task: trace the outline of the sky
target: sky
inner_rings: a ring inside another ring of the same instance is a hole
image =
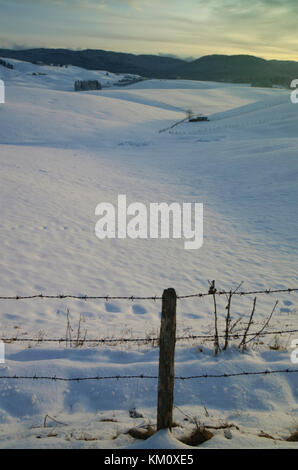
[[[210,54],[249,54],[269,59],[298,60],[298,41],[297,28],[298,0],[0,0],[0,48],[58,47],[76,49],[99,49],[140,54],[152,54],[173,55],[185,58],[196,58]]]

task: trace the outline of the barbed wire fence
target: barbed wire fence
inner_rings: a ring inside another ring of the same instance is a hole
[[[85,301],[92,300],[103,300],[107,302],[114,300],[125,300],[133,302],[140,300],[146,300],[155,301],[162,300],[162,296],[141,296],[137,295],[121,296],[102,295],[98,296],[86,295],[84,294],[80,295],[64,294],[48,295],[40,293],[41,294],[26,295],[0,296],[0,300],[18,301],[25,300],[60,300],[69,299]],[[215,289],[215,284],[210,283],[211,286],[208,292],[203,292],[176,296],[177,300],[182,300],[212,296],[227,296],[236,295],[241,296],[283,293],[293,293],[298,292],[298,288],[269,289],[245,291],[238,290],[242,283],[238,285],[238,287],[232,291],[220,290]],[[137,338],[127,338],[123,337],[113,338],[84,338],[84,343],[103,344],[137,343],[141,344],[158,343],[159,337],[146,337]],[[0,341],[8,342],[29,342],[42,343],[46,342],[51,343],[65,343],[69,342],[69,338],[47,338],[41,337],[37,338],[31,337],[21,338],[15,336],[11,337],[0,337]],[[283,330],[249,333],[246,334],[247,337],[260,336],[289,334],[298,332],[298,329]],[[195,340],[199,339],[205,341],[214,341],[216,335],[185,335],[176,337],[176,341],[180,341]],[[242,329],[232,334],[218,335],[217,338],[233,339],[237,339],[241,338]]]
[[[139,343],[156,343],[159,347],[159,375],[125,375],[82,377],[67,377],[39,375],[24,376],[18,375],[0,375],[0,380],[44,380],[72,382],[133,379],[158,379],[157,429],[172,428],[174,382],[178,380],[182,381],[199,379],[220,378],[277,374],[298,373],[298,369],[287,369],[256,371],[244,371],[232,373],[212,374],[205,373],[200,375],[184,376],[174,376],[174,353],[176,341],[194,340],[199,339],[206,341],[213,341],[215,355],[221,351],[219,339],[225,338],[225,350],[230,339],[243,338],[238,347],[244,351],[247,344],[260,336],[290,334],[298,331],[298,329],[293,329],[274,331],[265,331],[272,317],[278,302],[276,301],[272,310],[264,325],[257,332],[249,332],[253,319],[257,299],[256,295],[298,292],[298,288],[256,290],[246,291],[240,291],[241,283],[233,290],[228,291],[215,289],[215,281],[209,282],[209,292],[204,292],[182,295],[177,295],[175,289],[165,289],[162,296],[115,296],[105,295],[99,296],[63,294],[53,295],[40,294],[28,295],[0,296],[0,300],[18,301],[23,300],[67,299],[84,300],[103,300],[107,302],[113,300],[126,300],[130,301],[141,300],[162,301],[160,337],[132,338],[83,338],[83,343],[99,343],[115,344],[120,342]],[[200,298],[212,295],[214,305],[215,331],[214,335],[200,335],[176,336],[176,309],[177,301],[194,298]],[[243,296],[250,295],[255,295],[251,314],[246,329],[233,332],[237,322],[231,325],[231,300],[233,295]],[[218,323],[216,297],[225,295],[227,300],[226,328],[224,336],[218,334]],[[71,343],[71,339],[67,335],[66,338],[6,338],[0,338],[1,342],[30,342]],[[77,340],[73,340],[75,345]]]

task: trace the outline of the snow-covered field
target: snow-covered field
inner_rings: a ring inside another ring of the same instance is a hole
[[[6,59],[16,67],[12,71],[0,66],[0,77],[6,85],[6,103],[0,105],[1,227],[0,237],[1,263],[0,296],[43,294],[160,296],[165,288],[174,287],[179,295],[208,291],[210,280],[215,279],[218,289],[232,289],[243,280],[242,290],[283,289],[297,286],[297,246],[298,106],[291,103],[289,91],[210,82],[147,80],[128,87],[116,87],[120,76],[75,68],[44,67]],[[131,427],[155,422],[157,380],[149,379],[66,382],[0,379],[0,447],[79,447],[112,448],[133,446],[138,442],[126,434]],[[234,424],[240,429],[232,428],[232,439],[226,439],[223,429],[201,447],[294,447],[298,444],[283,441],[298,427],[298,374],[275,375],[177,381],[175,388],[175,421],[183,426],[174,428],[174,437],[187,433],[193,426],[185,414],[207,425]],[[89,338],[158,336],[161,306],[159,301],[106,301],[38,300],[0,301],[0,337],[37,338],[65,338],[68,308],[74,336],[81,316],[81,329]],[[32,342],[6,344],[6,363],[0,366],[0,375],[80,377],[119,375],[156,375],[158,371],[158,349],[143,345],[123,344],[66,348],[64,344]],[[98,240],[95,235],[95,208],[100,201],[116,203],[118,194],[126,194],[128,202],[200,202],[204,204],[204,244],[200,250],[184,250],[183,240]],[[274,335],[265,337],[260,344],[243,354],[233,345],[215,358],[211,343],[202,344],[200,340],[177,343],[175,369],[176,375],[218,374],[295,368],[290,359],[290,344],[296,334],[279,336],[279,350],[269,348],[276,343]],[[177,335],[213,334],[213,298],[205,297],[178,301]],[[272,330],[297,329],[297,293],[258,296],[255,316],[257,329],[267,319],[275,300],[280,299],[270,326]],[[111,86],[100,91],[72,92],[76,79],[98,79]],[[233,320],[250,313],[254,296],[233,297]],[[169,131],[158,132],[185,118],[187,108],[209,116],[210,122],[180,124]],[[184,446],[163,434],[147,442],[146,446]],[[221,296],[218,300],[220,328],[223,333],[226,298]],[[131,418],[128,411],[135,407],[144,418]],[[258,437],[261,431],[274,436],[276,440]]]

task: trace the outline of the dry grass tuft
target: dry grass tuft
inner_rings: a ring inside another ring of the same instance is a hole
[[[291,442],[298,442],[298,428],[296,431],[289,436],[286,440],[286,441]]]
[[[269,439],[275,440],[275,438],[269,434],[263,431],[261,431],[259,435],[258,433],[258,436],[261,437]]]
[[[112,418],[103,418],[98,421],[103,422],[110,422],[117,423],[118,421],[116,419]]]

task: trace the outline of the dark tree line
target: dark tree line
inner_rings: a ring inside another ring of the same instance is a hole
[[[14,67],[11,63],[7,62],[4,60],[0,59],[0,65],[1,65],[9,69],[14,69]]]

